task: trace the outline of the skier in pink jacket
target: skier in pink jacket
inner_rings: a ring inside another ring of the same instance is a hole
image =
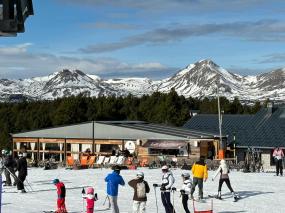
[[[93,213],[94,211],[94,206],[95,202],[97,199],[97,194],[94,195],[94,188],[92,187],[88,187],[87,189],[87,193],[85,194],[84,192],[82,195],[83,198],[86,199],[86,213]]]

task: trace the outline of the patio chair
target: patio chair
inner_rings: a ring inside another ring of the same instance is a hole
[[[93,168],[94,167],[95,159],[96,161],[96,156],[90,156],[90,159],[88,161],[88,166],[89,168]]]
[[[105,157],[103,164],[104,167],[108,167],[109,161],[110,161],[110,157]]]
[[[142,159],[141,163],[140,161],[140,166],[143,167],[149,166],[148,165],[148,159],[144,158],[145,159]]]
[[[119,156],[116,162],[117,165],[124,165],[125,159],[125,157],[123,156]]]
[[[72,169],[75,163],[74,157],[72,156],[67,156],[66,165],[66,169]]]
[[[105,156],[99,156],[95,164],[94,163],[94,167],[100,168],[99,167],[101,168],[105,159]]]
[[[116,164],[116,163],[118,159],[118,157],[116,156],[111,156],[110,158],[109,165],[113,165]]]
[[[87,167],[88,165],[88,156],[81,156],[80,159],[80,166],[83,167]]]

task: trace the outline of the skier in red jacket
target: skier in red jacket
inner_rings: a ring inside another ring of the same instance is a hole
[[[57,189],[57,196],[58,194],[57,203],[57,208],[56,213],[67,213],[67,211],[65,205],[65,199],[66,191],[65,186],[61,181],[60,183],[59,179],[55,179],[54,178],[53,183],[56,187]]]
[[[82,196],[85,200],[86,198],[86,205],[87,203],[86,208],[87,208],[86,213],[93,213],[94,211],[94,206],[95,202],[97,199],[97,194],[94,195],[94,188],[92,187],[88,187],[87,189],[87,193],[86,195],[84,189],[82,192]]]

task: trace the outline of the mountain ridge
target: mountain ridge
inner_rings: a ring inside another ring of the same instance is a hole
[[[165,93],[169,92],[173,87],[179,95],[189,96],[201,98],[206,97],[215,97],[217,94],[217,88],[219,88],[219,94],[226,97],[231,100],[237,97],[242,101],[248,101],[253,102],[257,100],[273,99],[279,101],[285,100],[285,68],[276,69],[269,72],[260,74],[255,76],[244,76],[233,73],[221,67],[208,58],[188,65],[184,68],[179,70],[173,75],[167,78],[160,80],[155,80],[139,77],[104,79],[96,75],[86,73],[80,70],[72,70],[65,69],[61,71],[53,73],[47,76],[15,80],[4,79],[0,79],[0,101],[16,101],[25,98],[33,100],[52,100],[58,98],[82,94],[93,97],[103,96],[125,96],[129,94],[136,96],[140,96],[150,94],[157,91]]]

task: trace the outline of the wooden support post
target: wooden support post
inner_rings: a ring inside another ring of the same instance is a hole
[[[63,165],[66,166],[67,152],[67,146],[66,139],[65,137],[64,144],[64,160]]]

